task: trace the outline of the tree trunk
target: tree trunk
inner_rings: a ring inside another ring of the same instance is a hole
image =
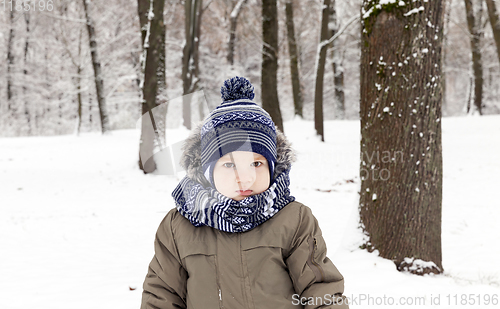
[[[146,39],[146,37],[148,33],[148,26],[149,28],[148,20],[149,22],[148,16],[151,6],[151,0],[138,0],[138,14],[139,18],[142,42],[142,47],[144,47],[144,43]],[[140,60],[145,61],[145,58]],[[144,61],[142,64],[144,65]]]
[[[14,56],[13,52],[14,36],[15,36],[14,29],[14,12],[12,9],[10,12],[10,28],[8,41],[7,52],[7,104],[9,112],[12,107],[13,92],[12,85],[13,84],[12,77],[12,72],[14,64]]]
[[[92,95],[90,91],[89,90],[89,95],[88,93],[89,99],[89,105],[88,109],[89,117],[89,128],[92,128],[93,121],[92,112]]]
[[[25,116],[27,123],[27,130],[28,128],[27,134],[32,136],[31,121],[31,116],[29,110],[29,101],[28,97],[26,84],[28,83],[28,59],[29,43],[31,38],[30,25],[30,11],[24,13],[25,20],[26,26],[26,34],[24,50],[24,67],[23,71],[24,79],[23,87],[24,109]]]
[[[78,56],[76,64],[77,74],[76,78],[77,94],[77,102],[78,106],[77,115],[78,119],[77,120],[76,134],[78,135],[79,134],[81,130],[82,116],[82,95],[81,93],[82,89],[81,84],[82,76],[82,72],[83,68],[81,56],[82,38],[82,29],[80,28],[78,44]]]
[[[262,36],[263,40],[261,74],[261,94],[262,106],[270,115],[273,121],[276,125],[278,129],[284,132],[283,123],[279,103],[277,88],[278,53],[278,23],[277,0],[262,0]]]
[[[314,117],[315,127],[317,135],[321,136],[321,141],[324,141],[323,112],[323,84],[325,67],[326,57],[328,47],[329,31],[328,26],[329,18],[329,14],[330,0],[323,0],[321,25],[319,46],[318,47],[318,53],[316,63],[316,69],[315,96],[315,108]]]
[[[336,41],[333,41],[331,45],[332,64],[334,76],[334,87],[335,91],[334,110],[334,117],[337,119],[345,119],[345,106],[344,83],[344,70],[342,66],[342,61],[341,52],[337,46]],[[339,23],[337,18],[335,5],[336,5],[335,0],[331,0],[329,16],[330,14],[329,28],[329,37],[333,37],[338,31],[338,27]]]
[[[199,45],[199,37],[196,36],[199,29],[199,25],[201,16],[200,12],[201,10],[201,0],[187,0],[184,2],[185,14],[185,44],[183,49],[182,68],[183,92],[184,95],[183,100],[183,124],[187,129],[191,129],[191,103],[190,96],[186,95],[196,90],[198,79],[197,73],[198,65],[196,62],[198,59],[198,53],[197,49]]]
[[[93,20],[90,15],[90,0],[82,0],[84,8],[89,39],[89,43],[93,67],[97,98],[101,123],[101,130],[103,134],[107,133],[109,130],[109,124],[106,104],[104,92],[104,82],[102,77],[101,66],[98,55],[97,48],[97,44],[94,24]]]
[[[230,30],[229,35],[228,50],[228,54],[227,59],[229,64],[232,65],[234,64],[234,53],[236,34],[237,20],[241,11],[243,6],[247,0],[239,0],[235,5],[230,15]]]
[[[338,54],[340,52],[337,50],[333,50],[332,62],[334,75],[335,99],[335,113],[334,117],[337,119],[345,119],[345,103],[344,82],[344,70],[342,64],[342,58],[341,60]]]
[[[303,100],[300,79],[298,64],[298,58],[297,45],[295,36],[294,23],[293,4],[292,0],[287,0],[285,9],[286,13],[287,36],[288,42],[289,53],[290,61],[290,67],[292,84],[292,88],[294,104],[294,113],[302,118],[303,116]]]
[[[474,79],[474,104],[475,108],[480,115],[482,114],[482,104],[483,82],[483,71],[481,55],[481,33],[480,29],[481,25],[482,5],[482,0],[478,4],[480,7],[477,14],[475,13],[474,6],[472,0],[464,0],[465,4],[467,20],[468,29],[471,35],[470,40],[471,44],[472,60],[472,64]]]
[[[442,188],[441,106],[442,102],[442,49],[444,8],[441,0],[415,3],[407,0],[402,7],[398,2],[386,4],[371,0],[364,0],[362,11],[361,73],[360,86],[361,151],[360,174],[361,181],[360,202],[360,220],[368,239],[365,245],[370,250],[378,250],[380,256],[394,261],[398,270],[421,274],[442,272],[441,226]],[[421,259],[435,264],[422,264]]]
[[[199,79],[200,73],[199,61],[200,62],[199,50],[201,34],[201,26],[202,16],[206,8],[203,8],[203,0],[199,0],[200,2],[199,4],[200,8],[198,12],[197,22],[196,24],[195,31],[194,50],[193,59],[195,67],[194,68],[194,73],[195,79],[193,91],[199,88],[200,78]],[[204,119],[203,104],[198,104],[198,112],[200,120]]]
[[[78,103],[77,112],[77,120],[76,135],[80,134],[81,129],[82,117],[82,108],[81,81],[81,73],[82,69],[79,65],[77,68],[77,75],[76,79],[77,87],[77,105]]]
[[[489,18],[493,33],[495,42],[496,43],[498,59],[500,64],[500,21],[498,12],[495,4],[495,0],[486,0],[486,2],[488,10]]]
[[[141,84],[142,98],[141,104],[142,108],[141,135],[139,154],[139,167],[145,173],[150,173],[156,170],[156,164],[153,157],[155,150],[161,150],[164,146],[165,131],[166,125],[165,120],[166,106],[157,107],[166,102],[165,65],[165,38],[166,28],[164,23],[163,14],[165,4],[165,0],[138,0],[138,10],[141,27],[142,44],[143,48],[142,66],[144,74],[144,80]]]
[[[471,110],[471,103],[473,99],[474,85],[474,80],[473,76],[470,76],[469,79],[469,83],[467,100],[466,105],[466,114],[469,114]]]
[[[195,20],[193,38],[193,51],[192,55],[193,63],[193,76],[191,88],[190,93],[198,89],[199,79],[199,51],[201,32],[201,23],[203,11],[203,0],[198,0],[199,2]]]
[[[447,57],[448,41],[448,32],[450,20],[451,8],[451,2],[454,0],[444,0],[446,9],[445,9],[443,41],[442,46],[442,66],[446,66]],[[448,113],[447,89],[446,75],[447,73],[443,69],[441,77],[443,81],[443,86],[442,113],[445,118]]]

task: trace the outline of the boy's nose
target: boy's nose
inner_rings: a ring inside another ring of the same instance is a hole
[[[236,181],[239,183],[253,183],[255,178],[255,171],[253,170],[240,170],[236,171]]]

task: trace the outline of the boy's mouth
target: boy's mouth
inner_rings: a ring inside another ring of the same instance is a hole
[[[250,194],[254,191],[250,190],[237,190],[238,194],[242,196],[247,196],[252,195]]]

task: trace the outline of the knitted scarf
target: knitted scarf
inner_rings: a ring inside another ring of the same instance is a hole
[[[272,185],[265,191],[259,194],[248,197],[240,201],[236,201],[221,194],[215,189],[211,187],[205,187],[199,183],[189,178],[184,177],[172,193],[178,211],[195,226],[209,226],[227,232],[243,232],[248,231],[268,220],[286,205],[296,199],[290,195],[289,184],[290,184],[289,175],[289,170],[285,170],[277,177]]]

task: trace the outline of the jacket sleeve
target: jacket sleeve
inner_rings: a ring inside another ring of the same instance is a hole
[[[186,308],[186,285],[188,274],[181,264],[172,230],[172,219],[175,212],[171,211],[164,219],[160,225],[156,234],[155,245],[155,254],[150,264],[143,286],[141,309],[161,309]]]
[[[289,253],[286,261],[293,283],[297,298],[303,304],[305,309],[325,308],[348,309],[347,300],[343,295],[344,289],[344,279],[333,263],[326,255],[327,248],[317,221],[310,209],[306,206],[302,205],[300,209],[299,222],[297,229],[291,243]]]

